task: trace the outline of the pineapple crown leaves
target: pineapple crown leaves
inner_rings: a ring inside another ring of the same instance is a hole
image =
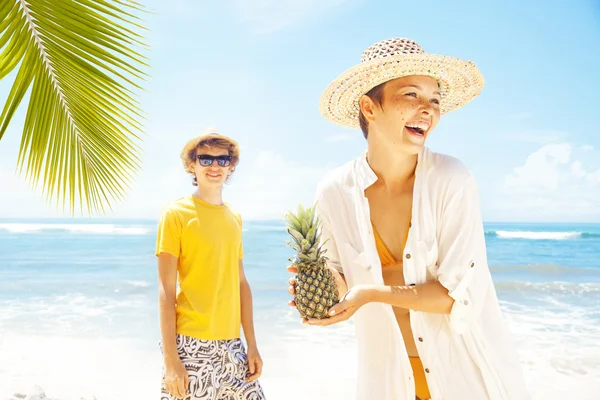
[[[285,217],[286,219],[287,230],[292,240],[286,243],[289,247],[295,250],[297,254],[289,260],[309,266],[322,266],[327,258],[323,257],[327,249],[323,249],[323,243],[319,243],[319,234],[320,222],[316,212],[316,202],[312,207],[306,208],[300,204],[297,213],[288,212]]]

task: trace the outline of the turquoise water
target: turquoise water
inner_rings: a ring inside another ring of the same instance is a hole
[[[0,221],[0,305],[5,311],[0,327],[8,323],[12,330],[25,331],[41,327],[64,334],[78,334],[78,330],[66,323],[70,314],[73,319],[85,318],[98,334],[113,336],[142,334],[156,337],[156,263],[154,255],[155,221],[108,221],[101,224],[69,221]],[[508,224],[485,224],[489,263],[501,300],[535,301],[550,296],[564,298],[583,305],[600,300],[600,224]],[[287,301],[286,282],[289,277],[284,268],[291,253],[285,245],[287,235],[280,221],[246,221],[244,230],[245,268],[253,289],[257,316],[263,311],[281,308]],[[60,325],[48,316],[60,312]],[[7,307],[18,307],[19,313],[6,313]]]
[[[158,339],[156,261],[154,256],[155,222],[124,220],[105,221],[41,220],[0,220],[0,332],[11,337],[78,338],[93,338],[105,340],[134,340],[138,348],[156,353]],[[600,348],[596,343],[600,326],[600,224],[490,224],[485,224],[489,263],[508,324],[519,342],[519,349],[523,362],[532,366],[529,378],[532,385],[556,375],[585,390],[588,380],[600,378]],[[288,307],[287,281],[289,274],[284,270],[291,252],[285,245],[287,234],[281,221],[246,221],[244,227],[245,269],[253,290],[256,326],[263,343],[275,343],[288,335],[296,335],[297,317]],[[547,357],[547,348],[569,355],[569,360],[557,363]],[[0,382],[11,377],[11,368],[0,361]],[[12,348],[6,340],[0,350]],[[351,332],[343,340],[352,340]],[[546,375],[538,375],[547,369]]]

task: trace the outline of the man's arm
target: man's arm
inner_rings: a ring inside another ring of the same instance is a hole
[[[177,267],[177,258],[170,254],[164,252],[159,254],[158,259],[158,279],[159,301],[160,327],[163,345],[163,349],[165,360],[170,359],[178,358],[176,343],[176,289]]]
[[[248,348],[248,361],[250,374],[247,378],[248,381],[254,381],[261,375],[262,371],[263,362],[258,351],[254,329],[253,316],[253,304],[251,288],[246,278],[243,265],[243,261],[240,258],[239,263],[240,291],[241,322]]]
[[[174,256],[165,252],[161,252],[158,256],[158,276],[159,308],[160,328],[162,340],[164,361],[166,368],[165,384],[168,392],[179,398],[185,397],[188,380],[188,376],[178,354],[176,342],[176,295],[177,267],[178,259]]]
[[[244,272],[243,261],[239,260],[240,291],[241,311],[241,321],[244,334],[248,347],[256,347],[256,341],[253,320],[253,305],[251,289]]]

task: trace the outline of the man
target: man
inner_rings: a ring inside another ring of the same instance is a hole
[[[344,73],[327,88],[321,99],[321,112],[330,121],[343,126],[361,129],[367,141],[367,152],[332,172],[320,185],[317,196],[317,208],[330,267],[340,281],[341,302],[330,309],[330,318],[303,322],[315,325],[329,325],[354,317],[359,355],[357,400],[525,400],[529,398],[511,340],[504,326],[487,261],[484,232],[479,209],[476,182],[464,165],[455,158],[430,151],[423,144],[444,114],[463,106],[479,94],[483,86],[483,77],[473,63],[450,57],[424,53],[418,43],[410,39],[395,38],[374,44],[363,53],[362,62]],[[290,279],[290,293],[294,293],[295,279]]]
[[[193,184],[198,187],[194,193],[171,202],[162,211],[158,231],[156,250],[158,261],[160,325],[164,360],[164,371],[161,400],[185,399],[190,400],[260,400],[265,398],[257,378],[261,375],[263,363],[257,348],[253,324],[251,289],[244,274],[241,217],[222,200],[223,186],[235,169],[239,161],[239,146],[234,140],[211,131],[188,142],[180,153],[185,170],[192,175]],[[246,353],[240,337],[240,324],[243,329],[248,348]]]

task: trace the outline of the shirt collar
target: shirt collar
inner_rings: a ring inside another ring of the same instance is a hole
[[[378,179],[377,176],[370,166],[367,160],[367,153],[368,152],[364,151],[357,160],[356,177],[356,183],[358,187],[362,190],[364,190],[375,183]],[[419,152],[417,161],[416,174],[423,168],[428,157],[429,149],[424,146],[422,150]]]

